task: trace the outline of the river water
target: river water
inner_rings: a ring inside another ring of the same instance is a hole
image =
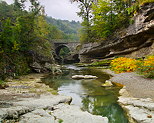
[[[120,87],[115,86],[113,87],[101,87],[101,84],[111,77],[107,74],[103,73],[97,68],[82,68],[71,65],[67,65],[63,70],[63,74],[62,75],[54,76],[49,76],[43,79],[43,82],[56,90],[58,90],[58,93],[64,95],[71,96],[73,99],[71,104],[77,105],[81,107],[82,110],[87,111],[95,115],[99,115],[108,117],[109,119],[109,123],[128,123],[128,121],[124,112],[117,102],[118,97],[119,95],[118,94]],[[94,75],[98,77],[98,79],[82,80],[73,80],[71,77],[74,75]]]

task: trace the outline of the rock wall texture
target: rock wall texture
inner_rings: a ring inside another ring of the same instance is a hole
[[[154,44],[153,46],[154,38],[154,3],[150,3],[143,6],[142,5],[137,15],[134,16],[134,24],[130,25],[127,29],[123,30],[122,33],[116,36],[111,38],[106,41],[98,43],[91,43],[85,44],[83,45],[81,50],[80,51],[80,61],[83,62],[90,62],[92,58],[93,59],[99,59],[117,56],[122,55],[127,55],[127,56],[136,58],[137,57],[142,57],[146,55],[153,54],[154,54]]]

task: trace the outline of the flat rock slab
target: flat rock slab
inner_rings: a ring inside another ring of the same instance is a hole
[[[105,117],[104,117],[93,115],[87,112],[83,112],[78,106],[69,105],[65,104],[60,104],[56,106],[55,105],[54,110],[50,110],[38,109],[34,111],[29,113],[22,116],[19,122],[20,123],[108,123],[108,119]]]
[[[71,106],[63,104],[60,104],[55,107],[56,109],[55,111],[54,109],[53,115],[57,118],[61,119],[64,121],[61,123],[73,123],[71,122],[76,123],[108,123],[108,118],[106,117],[99,116],[93,115],[87,112],[83,112],[78,106],[71,105]]]
[[[137,98],[125,97],[119,97],[119,100],[118,101],[122,107],[126,110],[131,120],[133,120],[138,123],[154,123],[154,102],[150,99],[141,99]]]
[[[20,123],[64,123],[72,123],[73,120],[73,123],[108,123],[108,118],[100,116],[93,115],[87,112],[84,112],[77,106],[67,104],[70,103],[72,99],[71,97],[59,95],[41,95],[40,97],[30,98],[19,98],[21,99],[15,102],[12,102],[12,106],[8,108],[1,108],[0,111],[0,120],[14,119],[18,119]]]
[[[72,98],[67,96],[57,95],[42,95],[38,98],[20,98],[20,100],[11,103],[12,106],[8,108],[1,108],[0,111],[0,119],[6,119],[10,118],[14,119],[18,119],[20,115],[25,114],[29,112],[33,111],[37,109],[46,109],[51,108],[51,110],[54,105],[58,105],[60,103],[67,103],[71,102]]]
[[[54,116],[50,115],[51,114],[47,111],[43,109],[38,109],[36,110],[21,116],[19,123],[57,123],[59,122],[55,122],[55,120]]]
[[[36,109],[41,108],[46,108],[51,107],[60,103],[68,103],[72,101],[72,98],[68,96],[58,95],[42,95],[38,98],[24,98],[20,101],[16,102],[13,103],[14,106],[23,106],[30,107],[35,109],[38,108]]]
[[[75,75],[71,77],[73,78],[71,79],[97,79],[98,77],[97,76],[87,75]]]

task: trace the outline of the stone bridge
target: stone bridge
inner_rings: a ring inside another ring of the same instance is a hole
[[[54,47],[56,55],[59,55],[60,50],[65,47],[67,47],[70,51],[71,55],[72,53],[76,53],[79,47],[80,47],[80,43],[78,42],[54,42],[53,45],[54,43]]]
[[[68,48],[70,52],[69,52],[68,56],[65,57],[64,60],[65,63],[70,63],[79,62],[79,57],[78,59],[79,55],[80,42],[71,42],[69,41],[68,43],[68,40],[64,41],[66,40],[62,40],[58,41],[60,40],[56,41],[58,40],[54,40],[52,41],[55,51],[55,53],[57,61],[61,61],[62,60],[60,56],[59,55],[61,49],[65,47],[67,47]]]

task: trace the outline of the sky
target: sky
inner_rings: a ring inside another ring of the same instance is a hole
[[[81,21],[81,18],[77,16],[77,13],[75,13],[79,11],[79,10],[77,6],[77,3],[71,3],[70,0],[38,0],[42,6],[43,5],[45,8],[45,10],[47,15],[57,19],[68,20],[69,20]],[[13,3],[13,0],[5,0],[8,4]]]

